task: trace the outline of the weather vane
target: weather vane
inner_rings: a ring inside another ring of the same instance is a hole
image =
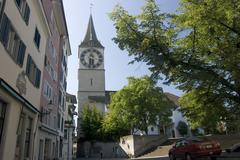
[[[90,12],[92,15],[92,11],[93,3],[90,3]]]

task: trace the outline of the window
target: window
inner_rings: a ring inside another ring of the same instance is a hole
[[[6,103],[5,103],[0,100],[0,143],[1,145],[1,141],[3,130],[4,123],[6,108]]]
[[[34,42],[35,43],[38,49],[39,49],[40,45],[40,43],[41,37],[39,32],[37,28],[35,29]]]
[[[64,127],[63,129],[64,125],[63,127],[64,121],[64,119],[62,117],[61,124],[61,129],[62,133],[63,131]]]
[[[28,118],[26,123],[27,129],[26,127],[25,137],[25,141],[24,156],[25,158],[29,158],[30,154],[29,150],[30,151],[31,138],[32,126],[32,119],[30,118]]]
[[[15,0],[17,6],[20,12],[20,13],[24,20],[27,25],[29,23],[30,13],[30,9],[26,1],[27,0]]]
[[[63,86],[65,91],[66,91],[67,87],[67,82],[65,78]]]
[[[64,138],[67,139],[67,129],[64,129]]]
[[[54,46],[52,41],[50,40],[49,44],[50,52],[51,55],[53,59],[54,63],[56,63],[56,50]]]
[[[151,127],[151,131],[153,132],[154,131],[154,127]]]
[[[33,60],[32,59],[30,55],[28,55],[26,70],[26,75],[27,75],[29,79],[35,87],[39,88],[40,84],[41,76],[41,72],[37,67]]]
[[[3,5],[2,7],[3,1],[4,0],[0,0],[0,12],[1,12]]]
[[[32,139],[32,121],[34,120],[26,115],[27,114],[21,113],[18,125],[17,132],[17,140],[15,152],[15,159],[20,159],[22,152],[24,156],[24,159],[29,159],[30,157],[30,151]],[[21,144],[24,144],[24,148],[20,147],[23,145]]]
[[[15,159],[20,159],[22,150],[21,145],[21,144],[23,140],[24,127],[22,126],[24,126],[24,122],[25,114],[21,113],[18,124],[17,133],[16,149],[15,150]]]
[[[43,140],[41,139],[39,143],[39,160],[43,160]]]
[[[23,16],[23,18],[27,25],[29,23],[30,11],[30,9],[27,3],[26,4]]]
[[[21,67],[22,67],[24,60],[26,48],[25,44],[21,41],[19,37],[11,25],[11,23],[6,15],[4,13],[2,21],[0,28],[0,40],[7,51],[8,53],[14,61],[17,64]]]
[[[48,58],[46,57],[48,56],[45,56],[44,63],[45,66],[47,71],[48,71],[49,75],[51,76],[52,80],[57,81],[57,73],[54,69],[54,68],[51,64]]]
[[[58,97],[59,102],[58,100],[60,106],[62,106],[62,100],[63,102],[62,97],[62,93],[60,89],[59,91],[59,99]]]
[[[44,94],[48,99],[52,99],[53,94],[52,93],[52,88],[46,80],[44,83]]]
[[[57,116],[58,120],[58,129],[60,129],[60,121],[61,117],[59,113],[58,114],[58,118]]]
[[[52,154],[54,157],[55,153],[55,143],[53,141],[52,147],[53,145],[52,150]]]
[[[10,31],[11,25],[10,21],[6,15],[4,14],[2,18],[2,20],[0,28],[0,40],[4,46],[5,47],[7,46],[8,42],[9,35]]]

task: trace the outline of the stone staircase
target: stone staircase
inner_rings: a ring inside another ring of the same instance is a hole
[[[168,152],[169,150],[172,146],[174,142],[173,142],[169,140],[167,141],[161,145],[154,149],[148,153],[142,156],[141,157],[141,158],[154,157],[160,156],[164,156],[168,155]]]

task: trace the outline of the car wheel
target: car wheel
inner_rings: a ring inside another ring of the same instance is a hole
[[[172,153],[169,154],[169,159],[172,160],[176,160],[176,159]]]
[[[186,154],[185,156],[185,160],[193,160],[193,159],[190,154]]]

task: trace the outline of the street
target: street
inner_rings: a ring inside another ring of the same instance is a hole
[[[170,159],[166,156],[161,156],[157,157],[158,156],[154,157],[150,157],[146,158],[148,157],[142,158],[132,158],[132,160],[168,160]],[[228,158],[224,157],[226,158],[217,158],[217,160],[239,160],[240,158],[240,157]],[[76,159],[79,160],[101,160],[100,158],[78,158],[80,159]],[[108,158],[104,159],[101,159],[104,160],[131,160],[129,159],[119,159]],[[210,158],[202,158],[200,159],[200,158],[196,160],[210,160]],[[178,160],[180,160],[179,158]]]
[[[169,160],[169,158],[167,157],[150,157],[148,158],[131,158],[134,160],[142,160],[146,159],[149,160]],[[80,159],[76,159],[78,160],[102,160],[100,158],[78,158]],[[103,160],[131,160],[129,159],[121,159],[115,158],[117,159],[109,158],[106,158],[102,159]]]

